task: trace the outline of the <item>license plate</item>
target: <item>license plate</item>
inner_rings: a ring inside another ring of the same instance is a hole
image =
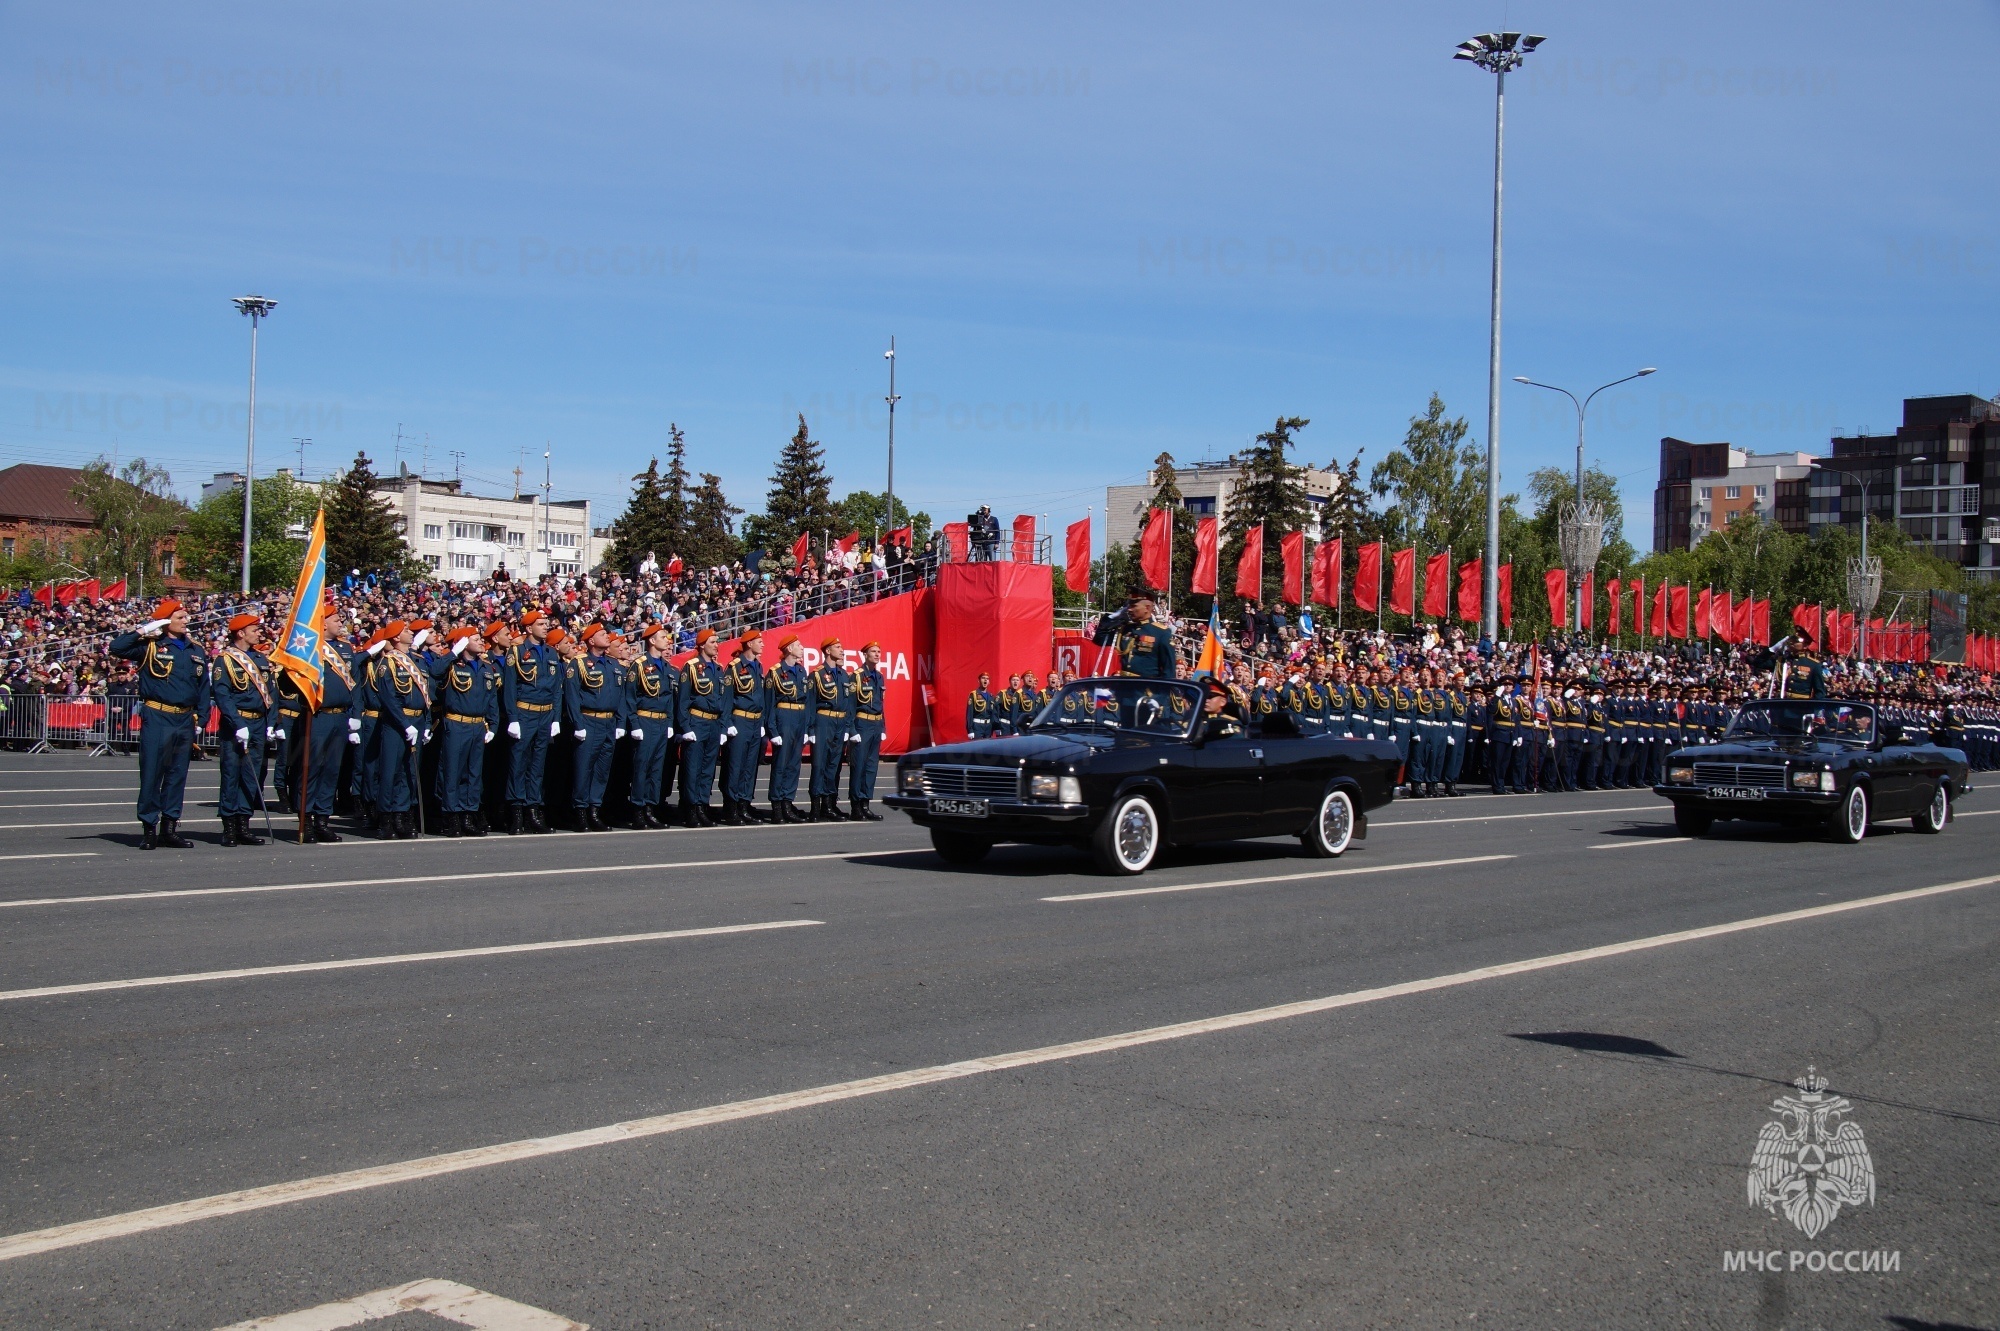
[[[989,801],[982,798],[949,798],[933,797],[928,800],[928,813],[935,815],[983,819],[989,817]]]
[[[1706,793],[1713,798],[1736,800],[1762,800],[1767,792],[1757,788],[1729,787],[1710,787]]]

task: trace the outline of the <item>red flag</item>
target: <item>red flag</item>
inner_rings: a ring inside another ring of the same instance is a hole
[[[908,549],[913,545],[914,534],[912,525],[907,525],[893,529],[886,533],[883,539],[885,545],[898,546]]]
[[[54,603],[52,585],[46,584],[34,591],[33,598],[48,608],[53,608]]]
[[[1498,610],[1502,626],[1507,629],[1512,629],[1512,564],[1508,563],[1500,566],[1497,572],[1498,596]]]
[[[953,563],[963,563],[967,561],[969,553],[969,525],[964,522],[944,523],[942,529],[946,539],[949,552],[949,561]],[[802,544],[806,538],[802,536],[801,540]]]
[[[1437,553],[1427,558],[1424,579],[1424,592],[1423,613],[1427,618],[1444,619],[1449,615],[1448,603],[1450,574],[1448,553]]]
[[[60,584],[56,587],[54,595],[57,601],[66,606],[72,604],[78,595],[82,586],[80,582],[71,581]]]
[[[842,556],[850,552],[860,539],[860,534],[857,530],[850,533],[836,542],[836,546]]]
[[[1615,636],[1621,633],[1622,585],[1620,580],[1614,579],[1609,581],[1606,587],[1609,605],[1608,633]]]
[[[799,568],[804,568],[810,553],[809,533],[802,532],[792,545],[791,551],[795,566]]]
[[[1171,567],[1171,514],[1166,508],[1155,508],[1150,511],[1149,520],[1141,539],[1141,572],[1146,585],[1157,590],[1168,589]]]
[[[125,599],[128,594],[127,580],[123,578],[105,588],[102,593],[102,599],[109,601],[119,601]]]
[[[1696,597],[1691,631],[1695,637],[1709,637],[1712,610],[1712,588],[1704,587]]]
[[[1646,632],[1644,589],[1644,576],[1635,576],[1628,583],[1631,592],[1632,604],[1632,617],[1633,631],[1643,639]]]
[[[1388,611],[1403,615],[1413,615],[1415,607],[1414,582],[1415,575],[1414,560],[1414,547],[1392,552],[1391,558],[1392,573]]]
[[[1688,636],[1689,588],[1684,585],[1671,588],[1669,596],[1668,627],[1672,637],[1685,640]]]
[[[1667,636],[1667,617],[1668,587],[1663,585],[1655,590],[1652,612],[1651,635],[1658,639]]]
[[[1820,605],[1796,605],[1792,613],[1792,624],[1806,640],[1810,649],[1817,651],[1820,647],[1822,614]]]
[[[1380,596],[1381,562],[1382,545],[1378,541],[1357,547],[1357,570],[1353,588],[1353,598],[1357,608],[1363,611],[1374,611],[1378,608]]]
[[[1312,570],[1313,599],[1320,604],[1337,607],[1340,603],[1342,564],[1342,540],[1336,539],[1329,542],[1322,542],[1315,547]]]
[[[1248,531],[1238,565],[1235,587],[1236,595],[1261,605],[1264,526],[1260,523]]]
[[[1483,593],[1483,560],[1474,558],[1459,567],[1458,613],[1461,620],[1477,624],[1481,617]]]
[[[1065,584],[1072,592],[1083,593],[1089,590],[1091,575],[1091,520],[1087,517],[1069,525],[1066,530],[1065,552],[1066,558]]]
[[[1304,578],[1304,536],[1302,532],[1282,533],[1280,541],[1282,567],[1281,600],[1301,607],[1305,601],[1303,582]]]
[[[1545,570],[1545,585],[1550,615],[1551,627],[1560,629],[1568,627],[1567,571],[1559,567]]]
[[[1194,542],[1194,559],[1191,592],[1213,595],[1217,592],[1218,520],[1213,517],[1197,518]]]
[[[1753,627],[1752,602],[1746,599],[1737,602],[1733,612],[1732,635],[1731,641],[1740,644],[1751,643]]]
[[[1737,640],[1734,634],[1734,618],[1731,593],[1725,590],[1713,594],[1710,604],[1710,624],[1713,635],[1720,638],[1726,643],[1734,644]]]
[[[1037,519],[1032,515],[1022,514],[1014,518],[1012,528],[1013,539],[1012,562],[1021,563],[1034,563],[1036,556],[1037,532]]]
[[[1771,642],[1770,629],[1770,604],[1768,598],[1752,601],[1752,640],[1756,645],[1769,646]]]
[[[1579,628],[1588,631],[1594,629],[1594,570],[1587,570],[1583,575],[1580,600],[1581,612]]]

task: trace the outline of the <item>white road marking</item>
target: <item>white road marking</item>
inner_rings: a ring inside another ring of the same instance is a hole
[[[742,857],[702,861],[661,862],[486,871],[465,873],[300,882],[295,883],[48,897],[0,901],[1,909],[302,891],[333,888],[423,884],[555,876],[570,877],[579,875],[839,860],[935,853],[926,847],[908,849],[818,853],[789,856]]]
[[[716,1124],[747,1120],[905,1089],[1276,1022],[1371,1003],[1914,900],[2000,883],[1998,874],[1663,934],[1318,998],[888,1074],[678,1112],[567,1133],[520,1140],[257,1187],[0,1237],[0,1262],[231,1215],[653,1137]]]
[[[1562,817],[1588,817],[1611,813],[1643,811],[1664,811],[1668,807],[1663,803],[1643,806],[1622,806],[1598,809],[1587,808],[1499,815],[1456,817],[1424,818],[1386,821],[1371,819],[1369,825],[1370,830],[1387,827],[1427,826],[1469,822],[1481,822],[1535,818]]]
[[[0,1002],[132,989],[457,959],[568,950],[592,947],[796,928],[824,924],[816,920],[786,920],[749,924],[688,929],[403,954],[177,974],[0,991]]]
[[[1044,902],[1065,903],[1196,891],[1232,887],[1451,866],[1512,859],[1513,855],[1495,854],[1440,860],[1361,866],[1215,881],[1167,885],[1041,897]]]
[[[1586,848],[1594,850],[1631,848],[1637,846],[1663,846],[1691,844],[1692,838],[1672,837],[1633,838],[1621,842],[1592,844]]]
[[[2000,814],[2000,810],[1981,810],[1968,812],[1954,812],[1953,819],[1984,816],[1990,816],[1996,814]]]
[[[79,802],[54,802],[14,805],[0,805],[0,813],[10,813],[16,811],[36,809],[114,807],[136,803],[136,793],[124,799],[105,801]]]
[[[0,855],[0,861],[29,860],[35,860],[59,858],[96,857],[98,852],[62,852],[58,853],[31,853],[4,855]]]
[[[586,1324],[451,1281],[428,1278],[295,1312],[236,1323],[217,1331],[335,1331],[408,1313],[423,1313],[481,1331],[590,1331]]]

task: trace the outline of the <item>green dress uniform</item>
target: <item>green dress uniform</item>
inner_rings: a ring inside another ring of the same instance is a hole
[[[1115,636],[1115,649],[1120,659],[1122,676],[1168,680],[1177,676],[1172,632],[1157,623],[1149,622],[1143,625],[1129,626]]]

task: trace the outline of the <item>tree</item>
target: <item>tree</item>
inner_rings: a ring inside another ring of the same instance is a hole
[[[632,478],[636,483],[626,510],[611,526],[613,542],[605,557],[606,564],[623,572],[633,571],[649,552],[656,553],[662,566],[678,550],[684,533],[673,524],[668,515],[657,456],[650,459],[648,469]]]
[[[391,502],[376,492],[371,460],[361,451],[348,471],[331,484],[326,495],[326,556],[330,583],[354,569],[364,574],[394,571],[407,576],[421,576],[425,569],[411,558]]]
[[[689,509],[688,505],[689,475],[687,471],[685,433],[675,424],[670,422],[667,472],[661,482],[661,524],[670,535],[668,545],[676,550],[689,529]]]
[[[895,499],[893,518],[886,513],[886,496],[885,492],[853,491],[836,505],[838,516],[831,525],[837,537],[856,530],[866,538],[908,525],[913,527],[913,546],[920,546],[928,539],[933,527],[933,519],[927,512],[919,511],[913,515],[902,498]]]
[[[319,487],[296,482],[286,475],[257,479],[252,488],[251,579],[252,588],[291,587],[303,561],[306,537],[322,496]],[[241,587],[243,499],[236,486],[203,500],[188,518],[179,543],[180,575],[222,590]]]
[[[1196,517],[1187,510],[1178,482],[1177,468],[1170,451],[1158,454],[1149,477],[1156,488],[1140,521],[1139,531],[1125,553],[1122,571],[1129,582],[1128,593],[1165,591],[1179,618],[1207,614],[1210,600],[1206,594],[1197,597],[1191,592]],[[1144,534],[1154,509],[1165,509],[1170,515],[1172,539],[1168,589],[1155,589],[1145,586],[1141,560]]]
[[[171,493],[169,472],[137,457],[115,472],[102,456],[85,467],[70,496],[93,516],[94,530],[76,548],[77,562],[105,582],[157,573],[160,545],[188,519],[189,509]]]
[[[1484,460],[1477,448],[1465,440],[1469,428],[1463,417],[1446,420],[1443,400],[1433,392],[1424,415],[1411,418],[1404,441],[1371,470],[1369,487],[1377,497],[1393,496],[1393,502],[1381,513],[1381,538],[1396,547],[1417,546],[1423,555],[1448,549],[1469,557],[1481,547],[1485,522],[1486,490]]]
[[[823,446],[810,438],[804,416],[799,414],[797,431],[783,448],[774,471],[764,513],[754,516],[743,525],[744,543],[774,553],[788,549],[801,533],[811,533],[818,537],[844,520],[831,497],[831,478],[825,466]]]
[[[1310,424],[1305,417],[1278,418],[1272,430],[1257,435],[1252,447],[1231,456],[1243,471],[1230,495],[1218,571],[1218,585],[1224,598],[1225,614],[1233,614],[1241,605],[1233,593],[1236,566],[1242,554],[1247,533],[1260,523],[1264,525],[1262,605],[1273,608],[1278,604],[1281,577],[1280,536],[1306,530],[1313,519],[1313,508],[1303,483],[1304,467],[1290,462],[1286,451],[1294,446],[1293,434]]]
[[[691,497],[690,528],[682,553],[687,564],[696,569],[730,564],[742,555],[743,547],[734,533],[734,519],[744,511],[729,503],[722,490],[719,475],[704,472]]]

